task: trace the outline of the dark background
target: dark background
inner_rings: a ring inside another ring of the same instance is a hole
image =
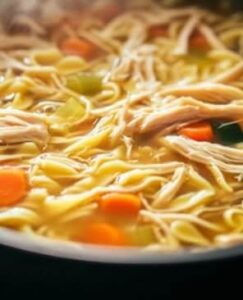
[[[118,265],[98,264],[67,260],[31,254],[17,250],[10,249],[0,246],[0,299],[7,299],[12,295],[18,296],[23,295],[31,295],[31,299],[41,298],[45,299],[65,297],[67,299],[161,299],[223,299],[227,297],[229,299],[243,299],[243,258],[223,260],[217,262],[187,263],[189,264],[142,266],[130,265]]]

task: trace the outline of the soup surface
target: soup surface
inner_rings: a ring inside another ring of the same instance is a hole
[[[243,15],[237,14],[229,16],[218,15],[198,8],[166,8],[150,2],[138,4],[99,1],[93,5],[71,11],[61,8],[53,10],[53,18],[39,11],[38,17],[32,18],[25,14],[16,15],[13,22],[0,26],[0,32],[0,225],[24,232],[29,235],[40,235],[52,238],[91,244],[111,246],[142,247],[147,250],[170,250],[220,247],[243,242],[243,58]]]

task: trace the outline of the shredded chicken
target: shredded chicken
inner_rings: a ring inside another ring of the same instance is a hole
[[[180,136],[168,136],[163,139],[164,143],[170,148],[184,156],[192,161],[195,161],[202,164],[207,165],[215,164],[219,169],[227,173],[231,173],[236,174],[243,173],[243,151],[241,150],[207,142],[199,142]]]
[[[188,122],[193,122],[197,121],[201,119],[216,118],[222,118],[239,119],[243,118],[243,105],[238,104],[237,102],[233,102],[228,104],[211,104],[205,103],[195,100],[191,98],[183,97],[171,102],[171,103],[163,105],[160,109],[156,108],[152,111],[148,111],[141,109],[132,119],[127,125],[127,130],[133,133],[147,133],[156,130],[162,130],[172,126],[171,129],[174,130],[181,124]]]
[[[37,144],[42,147],[44,147],[48,140],[49,136],[48,132],[47,127],[43,119],[40,115],[33,113],[29,113],[17,110],[4,110],[0,109],[0,139],[1,143],[6,144],[10,144],[26,142],[31,141]]]
[[[199,100],[207,102],[220,103],[225,103],[230,101],[239,99],[243,99],[243,91],[235,87],[218,83],[204,82],[198,84],[183,86],[178,86],[178,85],[170,87],[164,89],[160,92],[160,96],[174,95],[178,97],[185,96],[193,97]]]

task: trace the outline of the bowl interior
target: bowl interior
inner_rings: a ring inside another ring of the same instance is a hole
[[[35,254],[79,261],[93,262],[113,264],[160,264],[164,265],[173,264],[180,264],[202,262],[212,261],[235,258],[243,255],[243,247],[242,245],[219,249],[215,249],[195,251],[162,252],[146,251],[134,248],[108,248],[74,243],[65,241],[53,240],[43,237],[35,235],[26,235],[26,233],[17,232],[10,229],[2,228],[0,230],[0,245],[1,245]]]

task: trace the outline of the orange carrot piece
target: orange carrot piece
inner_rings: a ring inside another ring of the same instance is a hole
[[[205,36],[198,31],[195,31],[192,35],[190,39],[190,47],[193,48],[200,49],[205,51],[210,49],[210,44],[209,46],[207,39],[204,37]]]
[[[199,141],[206,141],[210,142],[214,139],[214,135],[212,127],[210,123],[206,121],[201,121],[203,122],[194,123],[182,128],[179,130],[179,134],[180,134],[194,140]]]
[[[10,168],[8,169],[4,169],[0,170],[0,207],[8,206],[13,205],[21,201],[26,194],[27,194],[27,190],[28,188],[26,176],[24,171],[19,169],[16,169]]]
[[[110,193],[102,196],[100,202],[100,211],[106,214],[110,214],[126,216],[136,216],[138,213],[141,207],[141,201],[139,197],[135,195],[131,194],[115,193]]]
[[[150,27],[148,31],[149,37],[155,38],[158,37],[164,37],[168,36],[168,26],[164,25],[154,25]]]
[[[85,229],[81,238],[81,242],[82,241],[86,243],[99,245],[114,246],[123,246],[127,245],[127,241],[124,233],[118,228],[114,226],[107,223],[92,223],[94,224],[89,224]]]
[[[72,37],[65,40],[63,42],[60,47],[63,52],[68,55],[75,55],[80,56],[88,60],[95,58],[99,53],[99,49],[92,43],[84,39]]]
[[[102,7],[96,12],[96,16],[102,20],[103,22],[107,23],[113,19],[121,14],[123,10],[121,5],[120,5],[116,3],[111,3]]]

